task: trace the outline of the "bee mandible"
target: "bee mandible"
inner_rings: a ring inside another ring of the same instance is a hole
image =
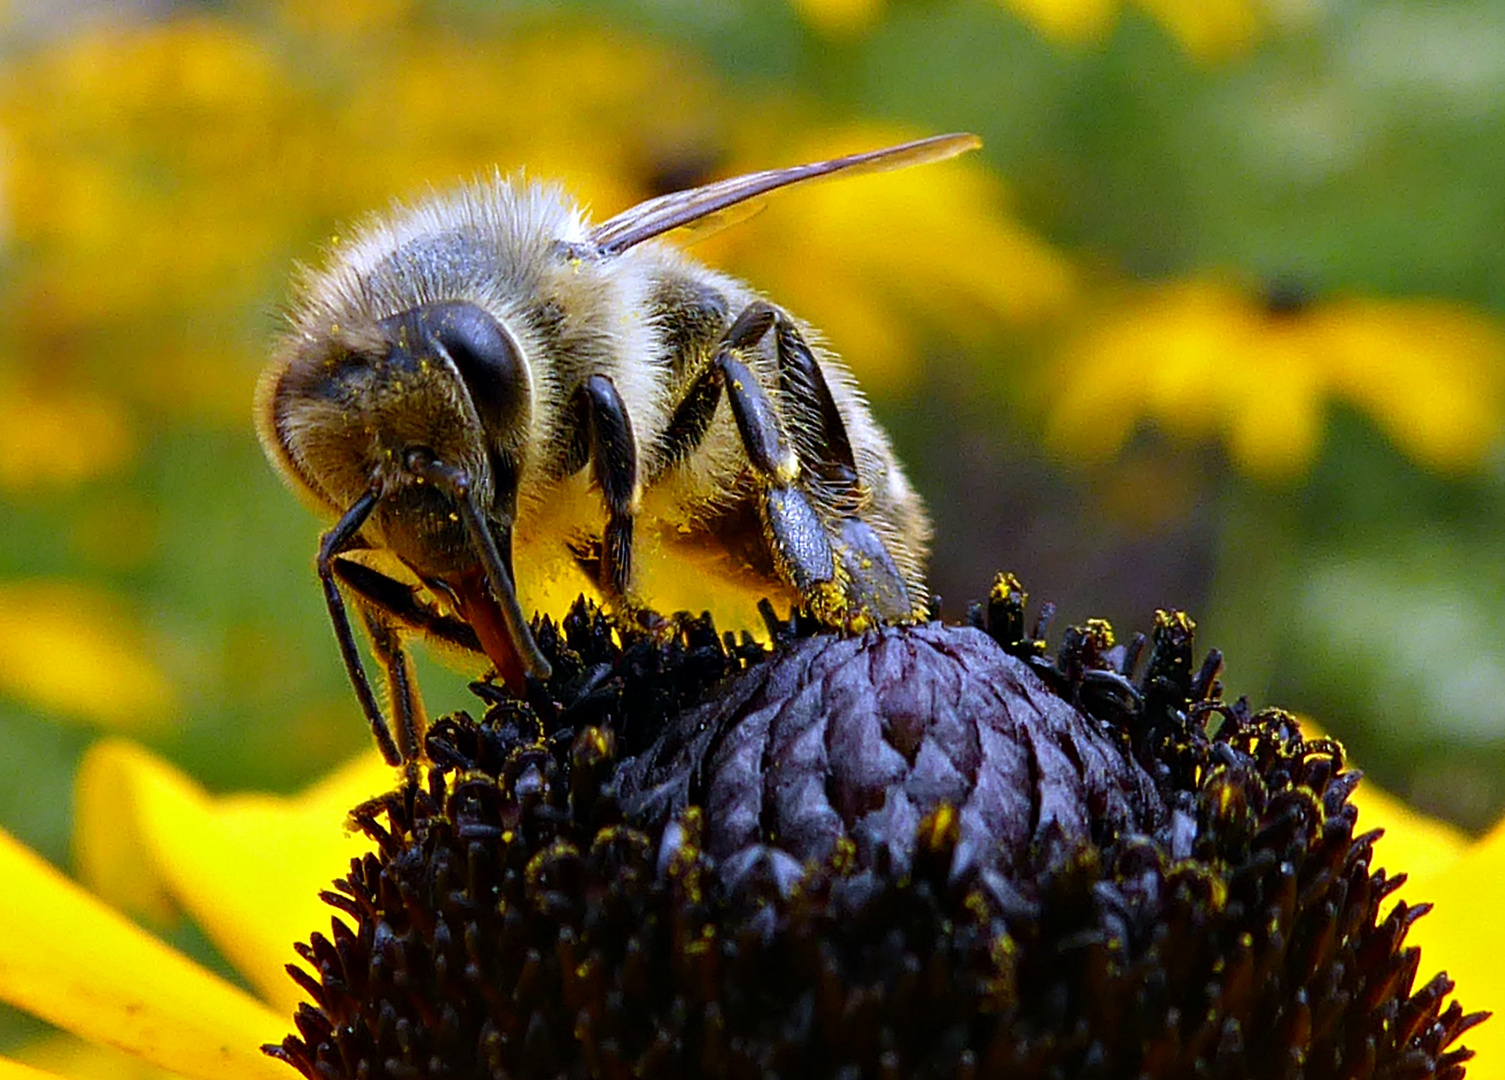
[[[499,176],[376,217],[334,251],[326,267],[303,273],[285,332],[259,385],[256,410],[260,439],[274,466],[317,511],[336,519],[319,544],[317,570],[345,666],[385,759],[415,762],[424,719],[405,639],[412,635],[488,660],[514,692],[551,672],[526,618],[528,596],[577,580],[620,611],[724,592],[800,602],[821,621],[846,628],[925,616],[924,566],[931,530],[927,514],[848,371],[807,325],[741,282],[696,263],[655,237],[713,219],[772,191],[827,177],[888,170],[946,159],[981,145],[973,135],[953,134],[799,166],[754,173],[654,198],[596,226],[557,188]],[[387,723],[362,664],[344,600],[349,591],[387,676],[393,719]]]

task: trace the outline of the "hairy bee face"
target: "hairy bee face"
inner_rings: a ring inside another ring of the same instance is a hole
[[[514,513],[519,451],[511,434],[527,421],[528,369],[504,325],[478,306],[463,301],[420,305],[359,330],[332,328],[325,338],[300,338],[270,394],[270,421],[287,465],[317,499],[341,512],[369,489],[382,493],[367,530],[423,579],[441,579],[476,566],[480,560],[451,495],[426,482],[414,464],[439,462],[467,478],[478,504],[499,527],[509,528]]]

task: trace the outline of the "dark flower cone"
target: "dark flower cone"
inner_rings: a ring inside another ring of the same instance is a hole
[[[1118,646],[1105,622],[1068,630],[1056,658],[1046,657],[1042,625],[1026,630],[1023,592],[1003,577],[966,628],[933,624],[843,636],[774,620],[775,648],[718,638],[708,621],[679,617],[646,630],[620,628],[585,603],[537,636],[556,673],[523,704],[482,684],[485,717],[449,716],[428,732],[429,776],[355,810],[354,821],[378,843],[326,897],[339,912],[329,937],[316,933],[289,970],[310,995],[289,1038],[267,1050],[311,1078],[566,1077],[1461,1077],[1470,1052],[1455,1044],[1484,1014],[1465,1014],[1444,974],[1416,985],[1422,959],[1404,936],[1426,907],[1384,903],[1404,879],[1374,866],[1375,832],[1355,836],[1357,780],[1336,742],[1304,739],[1290,715],[1222,702],[1217,653],[1194,669],[1191,620],[1161,612],[1140,674],[1141,639]]]

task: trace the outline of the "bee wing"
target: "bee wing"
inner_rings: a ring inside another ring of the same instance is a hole
[[[891,147],[798,166],[756,172],[665,195],[641,203],[597,226],[590,234],[589,240],[602,255],[615,255],[643,241],[723,212],[730,207],[784,187],[841,174],[848,176],[887,171],[944,160],[979,147],[982,141],[974,134],[949,134],[922,139]]]

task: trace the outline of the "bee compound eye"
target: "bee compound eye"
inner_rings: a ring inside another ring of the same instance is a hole
[[[507,424],[513,419],[524,395],[526,370],[513,338],[501,322],[477,305],[463,301],[429,305],[421,309],[420,320],[434,342],[455,365],[482,420],[489,426]]]

